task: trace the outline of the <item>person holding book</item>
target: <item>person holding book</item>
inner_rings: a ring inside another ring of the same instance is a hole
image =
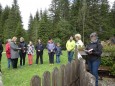
[[[86,46],[86,50],[85,51],[88,55],[88,66],[91,73],[91,74],[95,76],[96,80],[96,86],[98,86],[98,69],[100,65],[101,61],[102,47],[102,46],[99,40],[98,39],[97,33],[93,32],[95,33],[91,33],[90,38],[91,42]]]

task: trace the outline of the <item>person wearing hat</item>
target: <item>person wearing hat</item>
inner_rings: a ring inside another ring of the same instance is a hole
[[[91,33],[90,38],[91,41],[90,42],[86,47],[86,52],[88,55],[88,66],[91,73],[91,74],[95,76],[96,80],[96,86],[98,86],[98,69],[100,65],[101,61],[102,47],[102,46],[99,40],[98,39],[97,33],[93,32],[95,33]]]

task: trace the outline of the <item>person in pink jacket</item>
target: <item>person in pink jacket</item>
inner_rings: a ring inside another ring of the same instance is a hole
[[[6,52],[6,56],[8,60],[8,68],[10,68],[11,60],[11,56],[10,49],[10,45],[11,39],[8,39],[6,45],[5,46]]]

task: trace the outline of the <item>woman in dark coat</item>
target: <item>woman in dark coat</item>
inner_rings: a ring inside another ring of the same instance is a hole
[[[38,39],[38,42],[35,48],[36,50],[36,64],[38,64],[39,58],[40,56],[40,63],[43,64],[43,53],[44,47],[40,39]]]
[[[100,65],[101,61],[102,47],[102,46],[99,40],[98,39],[97,34],[96,33],[92,33],[90,36],[91,42],[87,45],[86,50],[86,51],[88,55],[88,66],[91,73],[95,76],[96,80],[96,86],[98,86],[98,69]]]
[[[20,38],[19,48],[21,48],[20,52],[19,50],[20,60],[20,66],[25,65],[25,61],[27,48],[27,44],[25,42],[23,37]]]

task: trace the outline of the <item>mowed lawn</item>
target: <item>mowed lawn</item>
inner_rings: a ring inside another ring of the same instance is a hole
[[[63,55],[61,57],[61,63],[59,64],[58,65],[55,61],[55,64],[53,66],[49,65],[49,60],[47,50],[46,51],[45,49],[43,58],[44,60],[44,64],[42,65],[40,64],[36,65],[35,63],[36,55],[34,55],[33,61],[33,65],[29,66],[28,63],[28,59],[26,56],[26,65],[22,67],[19,66],[19,62],[20,58],[18,60],[18,68],[16,69],[11,69],[13,68],[8,69],[7,66],[7,60],[6,55],[7,54],[3,53],[2,62],[2,78],[4,86],[30,86],[30,82],[31,78],[35,75],[39,75],[41,78],[42,76],[45,71],[49,71],[52,72],[54,68],[54,67],[58,67],[59,68],[61,64],[66,64],[68,62],[67,57],[67,52],[65,51],[63,51]],[[56,60],[56,57],[55,58]]]

